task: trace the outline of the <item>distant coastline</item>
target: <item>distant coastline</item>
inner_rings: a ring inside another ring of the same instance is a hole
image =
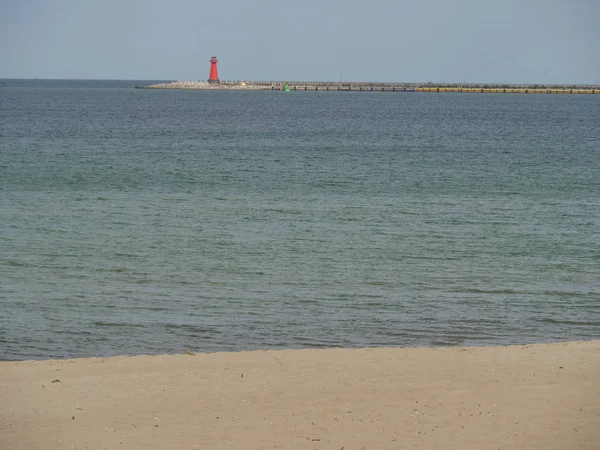
[[[339,91],[372,92],[424,92],[477,93],[506,93],[537,94],[600,94],[600,85],[567,85],[545,84],[500,84],[472,83],[466,84],[438,83],[371,82],[341,82],[319,81],[222,81],[218,84],[213,84],[206,81],[198,81],[186,80],[140,86],[135,87],[139,89],[169,89],[192,90],[274,90],[305,91]]]

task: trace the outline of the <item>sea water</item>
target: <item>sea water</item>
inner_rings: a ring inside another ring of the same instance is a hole
[[[183,352],[318,347],[499,345],[600,338],[600,95],[436,94],[410,93],[135,90],[141,82],[2,80],[0,84],[0,359],[7,360]]]

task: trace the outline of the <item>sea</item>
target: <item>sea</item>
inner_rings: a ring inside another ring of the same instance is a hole
[[[556,95],[363,92],[197,91],[134,89],[151,81],[49,80],[0,80],[0,360],[16,360],[294,348],[484,346],[600,339],[600,95]]]

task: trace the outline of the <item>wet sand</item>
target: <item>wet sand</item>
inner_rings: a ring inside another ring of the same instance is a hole
[[[269,351],[14,362],[0,362],[0,448],[5,449],[349,449],[600,449],[600,341],[540,345],[476,348],[412,349],[348,349]]]

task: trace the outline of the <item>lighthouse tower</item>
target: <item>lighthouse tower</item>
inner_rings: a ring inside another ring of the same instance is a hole
[[[218,61],[216,56],[212,56],[210,60],[211,65],[209,79],[208,78],[208,83],[213,84],[220,84],[220,83],[218,75],[217,64]]]

